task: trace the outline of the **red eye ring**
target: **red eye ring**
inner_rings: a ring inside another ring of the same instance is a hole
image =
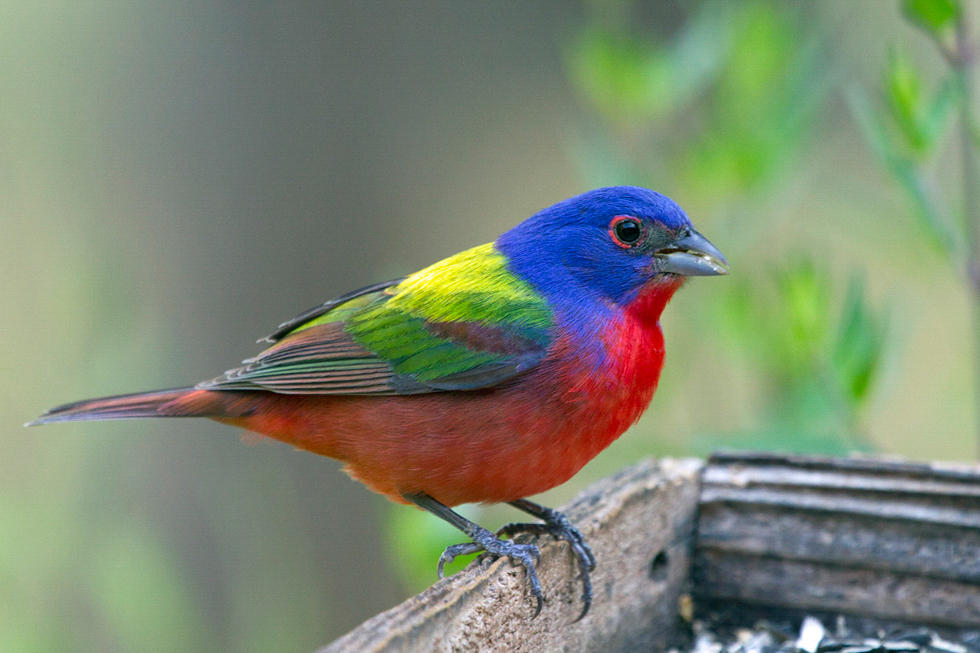
[[[608,232],[614,243],[620,247],[627,249],[635,247],[642,239],[644,230],[641,221],[634,217],[626,215],[614,216],[610,223]]]

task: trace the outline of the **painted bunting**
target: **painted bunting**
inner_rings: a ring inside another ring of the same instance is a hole
[[[458,555],[483,551],[495,557],[506,556],[523,567],[539,613],[544,599],[535,568],[540,553],[535,545],[502,538],[526,531],[568,541],[582,574],[583,617],[593,599],[589,575],[596,562],[581,533],[560,513],[525,499],[566,481],[638,419],[652,398],[662,367],[665,346],[658,318],[686,276],[727,274],[728,264],[720,252],[693,228],[685,213],[668,197],[636,186],[596,189],[547,207],[489,243],[456,254],[407,277],[369,286],[314,307],[280,326],[265,339],[271,346],[223,375],[191,387],[93,399],[55,407],[30,424],[149,417],[206,417],[275,438],[306,450],[343,461],[348,474],[396,502],[415,504],[461,529],[472,540],[447,548],[438,561],[438,571]],[[505,502],[543,521],[508,525],[495,535],[449,508],[466,502]]]

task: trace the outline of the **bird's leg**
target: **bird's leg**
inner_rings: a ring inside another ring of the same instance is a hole
[[[543,595],[535,564],[541,559],[538,548],[532,544],[522,544],[507,540],[500,539],[488,530],[468,520],[453,510],[424,493],[404,494],[403,498],[441,518],[460,530],[474,541],[448,546],[438,560],[438,575],[442,579],[444,565],[451,562],[458,556],[484,551],[495,558],[505,556],[524,567],[532,595],[536,600],[535,618],[540,612],[543,605]]]
[[[509,504],[540,519],[544,523],[513,523],[505,525],[497,532],[498,536],[502,535],[510,537],[520,533],[529,533],[537,535],[548,534],[556,539],[567,541],[570,545],[573,553],[577,559],[583,582],[583,609],[576,621],[584,617],[590,609],[592,598],[592,589],[590,573],[596,566],[595,557],[580,531],[574,527],[564,514],[525,499],[520,499]]]

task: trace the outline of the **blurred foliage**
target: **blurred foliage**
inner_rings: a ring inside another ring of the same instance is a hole
[[[947,193],[939,192],[933,179],[936,175],[949,176],[945,166],[940,169],[935,156],[950,125],[953,111],[960,110],[966,128],[964,134],[976,134],[967,88],[973,83],[969,76],[973,63],[972,45],[955,37],[963,14],[957,0],[903,0],[902,5],[904,15],[934,41],[949,65],[948,73],[931,94],[924,90],[923,74],[904,50],[892,49],[883,76],[882,88],[874,100],[862,87],[854,86],[850,90],[851,107],[866,138],[876,155],[907,195],[931,238],[957,265],[978,253],[970,251],[969,233],[978,218],[968,206],[963,215],[956,216]],[[976,155],[976,139],[964,138],[960,145],[966,156]],[[976,180],[966,177],[962,191],[966,193],[966,186],[976,186]]]
[[[800,12],[791,7],[775,8],[768,2],[705,2],[696,7],[681,28],[668,37],[642,30],[626,15],[613,22],[599,18],[607,3],[594,3],[596,17],[569,46],[566,57],[569,79],[596,119],[582,134],[578,154],[590,184],[624,183],[624,179],[652,186],[683,185],[696,186],[719,202],[758,189],[775,180],[804,145],[813,128],[813,118],[831,85],[831,71],[824,63],[823,38],[802,28]]]
[[[950,32],[953,25],[963,15],[958,0],[902,0],[901,6],[906,17],[911,21],[930,33],[940,37]]]
[[[884,73],[883,87],[873,100],[861,87],[851,88],[851,106],[869,144],[916,209],[915,213],[933,241],[962,274],[963,283],[973,302],[972,342],[974,365],[974,409],[976,413],[975,436],[980,454],[980,161],[980,143],[972,104],[977,44],[973,41],[959,0],[902,0],[903,15],[934,43],[948,67],[944,78],[930,96],[923,89],[923,74],[905,51],[893,50]],[[950,186],[937,183],[951,179],[950,167],[936,157],[955,110],[958,117],[958,145],[961,156],[959,194],[963,198],[956,203],[955,192]]]
[[[886,349],[885,319],[867,300],[862,276],[855,272],[842,299],[835,299],[835,287],[826,268],[803,255],[768,271],[763,279],[733,279],[731,289],[722,296],[718,309],[721,334],[733,350],[749,356],[767,382],[766,405],[761,413],[762,423],[750,432],[702,440],[702,447],[735,446],[842,454],[852,450],[873,449],[861,425],[861,416],[867,407]],[[782,441],[773,442],[773,425],[778,423]]]
[[[925,232],[934,246],[944,253],[953,256],[959,255],[962,245],[935,192],[935,185],[929,182],[924,168],[930,153],[938,149],[958,94],[959,85],[951,78],[944,81],[929,99],[923,97],[921,77],[906,55],[893,49],[884,76],[881,103],[885,105],[884,111],[876,108],[863,87],[853,86],[849,89],[850,105],[863,134],[879,159],[906,193]]]
[[[955,46],[955,31],[964,19],[964,13],[960,4],[960,0],[901,0],[902,11],[907,20],[918,27],[931,38],[935,40],[938,46],[946,52],[950,52]]]

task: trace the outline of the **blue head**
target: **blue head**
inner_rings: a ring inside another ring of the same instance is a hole
[[[680,207],[664,195],[640,187],[618,186],[597,189],[560,202],[537,213],[498,238],[495,245],[509,260],[511,269],[553,301],[593,299],[605,304],[627,305],[647,284],[675,279],[679,276],[727,274],[727,263],[721,253],[695,230]]]

